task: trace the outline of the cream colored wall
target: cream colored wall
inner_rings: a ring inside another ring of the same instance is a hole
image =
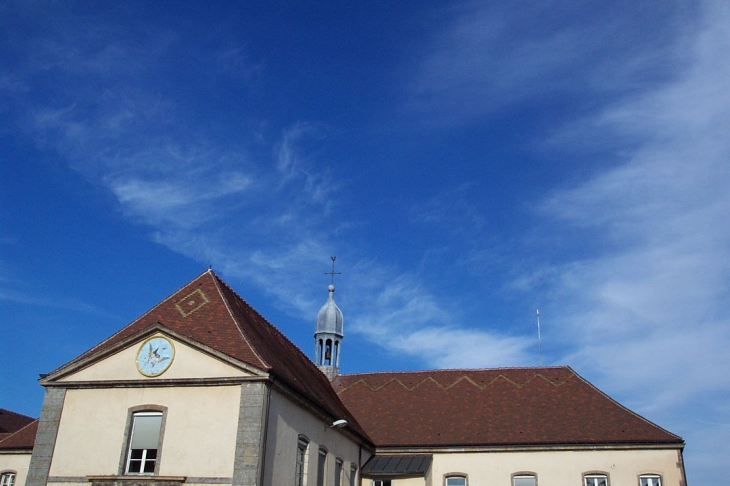
[[[31,453],[20,453],[0,452],[0,473],[11,471],[16,472],[15,483],[16,486],[24,486],[27,476],[31,457]]]
[[[125,446],[124,438],[128,423],[128,409],[149,403],[168,407],[161,454],[159,475],[206,477],[232,477],[241,389],[237,384],[232,386],[89,389],[71,389],[67,391],[49,476],[115,475],[119,473],[120,457]]]
[[[175,350],[175,355],[172,363],[166,371],[157,377],[149,378],[139,373],[136,366],[136,359],[137,353],[142,343],[137,343],[82,370],[58,380],[63,382],[74,381],[132,380],[153,380],[157,378],[171,379],[180,378],[204,378],[219,377],[248,376],[251,375],[224,362],[203,353],[179,341],[170,339],[173,343]]]
[[[408,478],[393,480],[392,482],[392,486],[423,486],[426,484],[425,479],[421,477],[415,478]],[[369,486],[371,483],[370,479],[362,482],[364,486]]]
[[[266,485],[273,486],[293,484],[294,480],[297,449],[299,434],[305,435],[310,441],[309,445],[307,475],[307,485],[316,486],[318,452],[321,445],[328,450],[326,465],[325,486],[333,486],[336,456],[343,459],[343,486],[349,485],[351,466],[352,462],[357,466],[359,475],[360,467],[358,463],[359,446],[336,428],[328,428],[328,425],[274,389],[270,397],[269,420],[267,434],[267,448],[265,469]],[[362,450],[363,464],[369,456],[366,452]]]
[[[646,473],[657,473],[663,477],[663,486],[680,486],[681,472],[677,465],[678,457],[676,450],[643,450],[603,451],[588,451],[518,452],[434,454],[430,480],[426,486],[442,486],[447,473],[467,473],[469,486],[511,486],[511,475],[518,472],[529,471],[536,473],[538,486],[551,486],[582,485],[582,478],[585,473],[594,472],[603,472],[609,476],[609,484],[613,486],[638,486],[638,475]],[[397,486],[403,485],[398,481]]]

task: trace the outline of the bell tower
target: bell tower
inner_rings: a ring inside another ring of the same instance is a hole
[[[336,257],[332,255],[332,271],[327,273],[331,276],[331,283],[328,287],[329,296],[327,301],[320,309],[317,316],[314,338],[315,338],[315,363],[322,372],[331,380],[335,378],[339,373],[339,364],[341,349],[341,342],[343,338],[343,315],[341,311],[335,303],[334,298],[335,287],[334,284],[334,275],[340,273],[334,271]]]

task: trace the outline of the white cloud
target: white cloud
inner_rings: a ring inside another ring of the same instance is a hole
[[[573,344],[574,351],[565,359],[640,412],[665,419],[664,425],[684,434],[692,452],[688,467],[692,472],[694,459],[717,450],[727,450],[730,428],[704,436],[685,420],[688,416],[728,423],[730,413],[716,409],[712,403],[730,398],[730,362],[725,351],[730,338],[730,322],[726,317],[730,302],[730,225],[726,224],[730,208],[730,137],[730,58],[730,38],[727,34],[730,10],[726,4],[708,3],[700,32],[692,43],[685,44],[686,59],[693,59],[675,80],[613,104],[593,118],[583,119],[556,135],[555,140],[588,143],[609,139],[612,146],[621,148],[619,164],[570,189],[557,190],[541,207],[542,214],[550,216],[552,224],[578,227],[594,249],[593,256],[549,268],[543,275],[525,276],[516,285],[529,288],[546,275],[555,285],[562,312],[560,339]]]
[[[403,351],[413,355],[424,356],[429,356],[428,360],[431,365],[437,368],[465,368],[502,367],[516,363],[529,363],[528,349],[534,346],[533,340],[520,337],[511,337],[474,329],[466,329],[452,328],[440,326],[423,328],[392,340],[392,345],[396,350]]]
[[[693,15],[691,9],[668,9],[657,6],[648,17],[642,9],[635,8],[630,14],[616,15],[613,9],[595,5],[588,16],[582,9],[551,2],[543,2],[523,8],[480,2],[464,2],[458,7],[444,8],[442,19],[448,19],[444,29],[434,35],[431,45],[416,67],[417,74],[409,86],[409,104],[412,109],[428,115],[424,120],[436,124],[459,123],[486,116],[494,116],[506,107],[513,107],[524,102],[548,101],[554,103],[566,95],[571,98],[585,96],[587,104],[593,104],[596,92],[606,96],[632,91],[654,81],[648,72],[659,78],[666,76],[676,62],[671,41],[680,33],[678,25],[688,25]],[[681,17],[681,24],[672,17]]]
[[[101,308],[74,298],[54,297],[39,297],[35,295],[29,295],[14,290],[4,289],[0,289],[0,301],[10,302],[27,306],[42,307],[59,310],[67,310],[87,314],[102,319],[118,321],[119,316],[113,315]],[[17,285],[17,282],[11,281],[9,283]]]

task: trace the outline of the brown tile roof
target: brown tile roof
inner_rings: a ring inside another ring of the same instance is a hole
[[[8,410],[0,408],[0,434],[6,434],[15,432],[24,427],[35,420],[34,418]]]
[[[9,434],[0,441],[0,450],[5,450],[14,449],[12,450],[23,449],[32,450],[34,444],[38,426],[38,421],[37,418],[15,432]]]
[[[112,336],[52,373],[49,378],[75,364],[160,323],[165,327],[258,369],[273,375],[274,379],[282,381],[336,419],[346,418],[351,429],[366,438],[368,438],[357,422],[340,401],[324,374],[284,335],[238,295],[212,271],[208,270],[184,286]]]
[[[684,444],[681,439],[622,406],[575,373],[570,367],[485,369],[481,370],[441,370],[417,372],[396,372],[342,375],[332,383],[339,396],[365,429],[378,447],[501,446],[522,446],[573,444]]]

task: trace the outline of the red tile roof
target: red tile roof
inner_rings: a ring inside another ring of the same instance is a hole
[[[24,427],[35,420],[34,418],[8,410],[0,408],[0,434],[6,434],[15,432]]]
[[[511,446],[598,444],[668,444],[683,445],[683,440],[627,409],[600,391],[568,367],[542,367],[471,370],[440,370],[417,372],[396,372],[341,375],[332,383],[341,399],[365,429],[378,447]]]
[[[49,375],[49,379],[73,365],[111,347],[124,340],[158,324],[231,357],[272,375],[274,379],[282,381],[336,419],[346,418],[351,429],[366,438],[367,436],[339,399],[324,374],[284,335],[238,295],[212,271],[208,270],[184,286],[112,336]]]
[[[38,420],[32,420],[32,421],[23,427],[16,431],[6,435],[8,436],[0,440],[0,450],[9,450],[26,449],[30,451],[33,448],[38,426]]]

